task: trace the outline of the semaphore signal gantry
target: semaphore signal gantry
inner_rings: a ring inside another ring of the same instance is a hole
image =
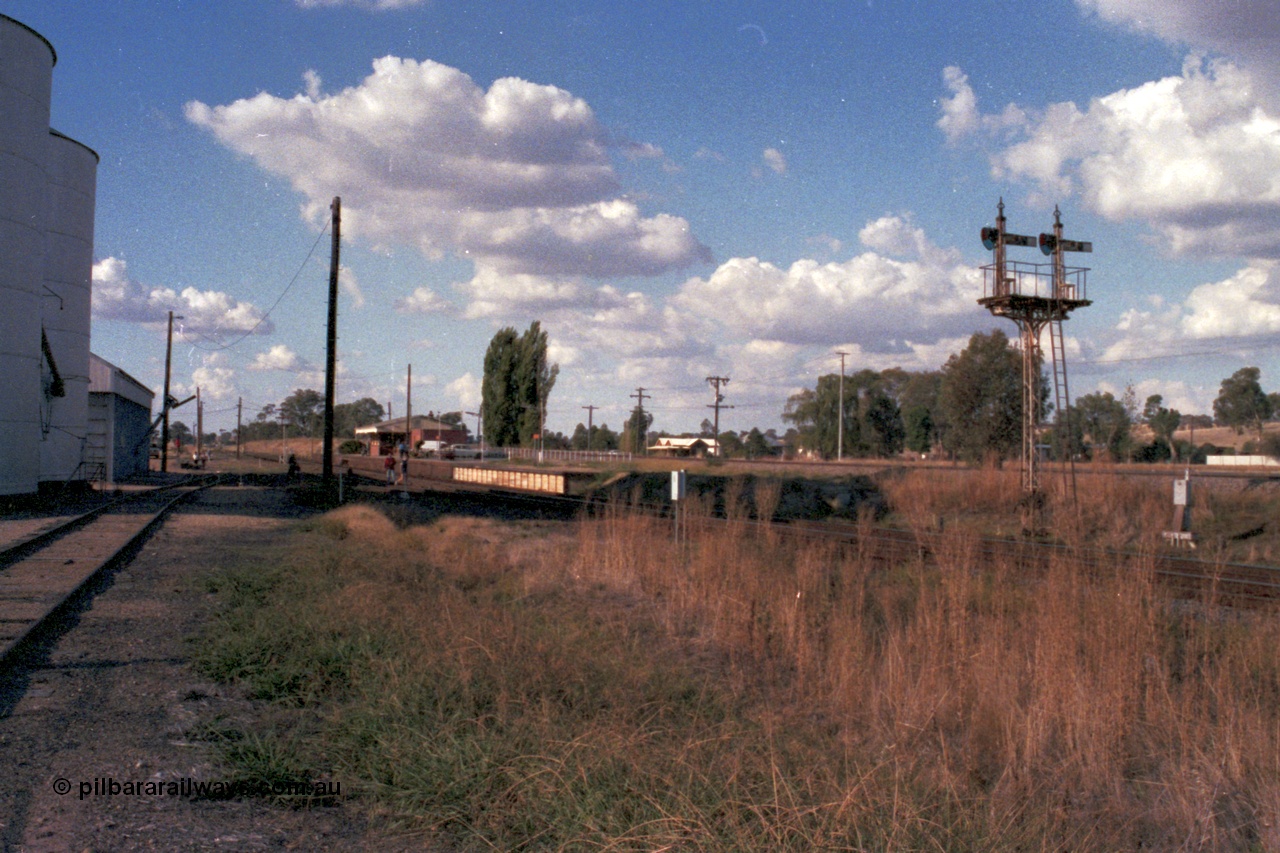
[[[1070,402],[1062,322],[1075,310],[1092,304],[1087,297],[1087,267],[1066,267],[1065,252],[1092,252],[1092,243],[1064,239],[1060,210],[1055,206],[1053,232],[1033,237],[1008,232],[1001,198],[995,227],[981,228],[982,245],[993,252],[993,263],[984,266],[984,296],[977,301],[995,316],[1010,319],[1018,326],[1022,365],[1022,437],[1021,470],[1025,505],[1024,526],[1031,531],[1040,530],[1040,508],[1044,502],[1040,487],[1037,445],[1042,408],[1039,396],[1039,368],[1042,363],[1041,338],[1046,327],[1049,331],[1056,411],[1064,418],[1070,418]],[[1047,263],[1029,263],[1007,260],[1008,246],[1037,247],[1052,260]],[[1064,491],[1075,501],[1075,481],[1071,453],[1063,469]]]

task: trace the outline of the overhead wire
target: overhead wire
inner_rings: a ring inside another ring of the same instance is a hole
[[[195,348],[207,352],[214,352],[228,349],[236,345],[254,333],[271,315],[295,284],[310,261],[321,241],[330,228],[329,223],[326,221],[308,253],[289,282],[267,311],[260,317],[256,323],[237,338],[227,343],[222,343],[211,337],[193,329],[191,333],[218,345],[211,348],[202,346],[188,337],[185,329],[179,327],[179,334]]]

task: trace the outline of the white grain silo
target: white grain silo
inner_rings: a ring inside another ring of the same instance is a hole
[[[13,19],[0,15],[0,258],[0,407],[0,494],[23,494],[37,490],[40,466],[40,402],[43,396],[40,379],[41,348],[40,339],[41,294],[43,290],[44,227],[47,221],[47,192],[43,162],[48,149],[52,70],[57,58],[52,47],[43,37]]]
[[[48,213],[44,245],[44,279],[41,297],[44,360],[42,368],[40,479],[43,483],[92,478],[96,474],[81,467],[87,430],[89,383],[91,292],[97,153],[56,131],[48,131],[46,165]]]

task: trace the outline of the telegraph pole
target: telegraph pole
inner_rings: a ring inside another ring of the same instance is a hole
[[[406,392],[406,446],[412,451],[412,445],[411,418],[412,413],[411,398],[411,387],[412,367],[410,363],[407,367]]]
[[[327,484],[333,480],[333,456],[337,323],[337,309],[339,266],[341,206],[340,197],[335,196],[331,205],[332,217],[332,239],[329,289],[324,418],[322,461],[322,480]]]
[[[197,415],[196,442],[195,446],[196,460],[198,462],[202,453],[203,429],[203,409],[199,385],[196,389]]]
[[[719,441],[719,417],[721,408],[735,408],[731,406],[723,406],[724,395],[720,393],[721,386],[730,383],[730,378],[726,376],[710,376],[705,380],[715,388],[715,394],[714,403],[707,406],[714,409],[713,436],[716,443],[715,456],[721,456]]]
[[[241,443],[242,421],[242,396],[237,401],[237,419],[236,442],[236,458],[241,459]]]
[[[644,423],[644,414],[643,403],[646,396],[652,399],[652,395],[646,395],[644,387],[638,387],[637,393],[629,396],[638,400],[637,407],[637,415],[635,421],[635,426],[639,431],[639,439],[642,453],[647,456],[647,430]]]
[[[839,388],[838,443],[838,461],[842,461],[843,455],[843,426],[844,418],[843,395],[843,388],[845,373],[845,359],[850,353],[843,351],[836,351],[841,359],[841,368]]]
[[[590,451],[592,442],[593,420],[593,416],[594,412],[598,407],[594,405],[581,406],[581,408],[588,410],[589,416],[588,420],[587,443],[586,450]]]
[[[170,409],[172,405],[172,398],[170,392],[172,342],[174,313],[170,310],[168,314],[168,324],[165,369],[162,407],[163,415],[161,461],[161,471],[167,474],[168,449],[170,430]]]

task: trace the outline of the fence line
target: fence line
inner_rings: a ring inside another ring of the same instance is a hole
[[[510,459],[527,459],[537,461],[611,461],[628,462],[632,461],[634,454],[630,452],[606,451],[547,450],[540,451],[536,448],[507,448],[503,450]]]

